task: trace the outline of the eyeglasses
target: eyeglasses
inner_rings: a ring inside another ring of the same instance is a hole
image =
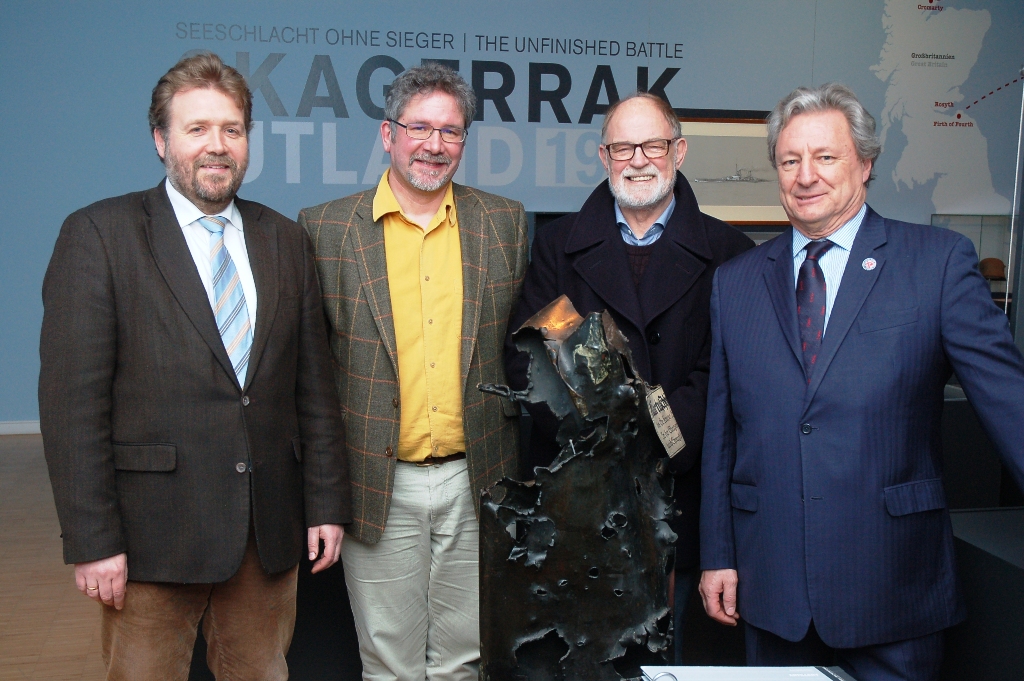
[[[670,148],[671,143],[681,138],[677,138],[668,139],[654,139],[639,143],[619,142],[603,145],[611,159],[617,161],[626,161],[630,160],[634,157],[637,147],[642,148],[644,155],[649,159],[660,158],[666,156]]]
[[[455,127],[451,127],[435,128],[427,124],[419,123],[403,124],[393,119],[387,119],[392,123],[404,128],[409,138],[420,140],[428,140],[436,129],[439,133],[441,140],[448,143],[460,143],[464,142],[468,134],[466,129]]]

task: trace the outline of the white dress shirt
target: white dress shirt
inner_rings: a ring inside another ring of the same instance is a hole
[[[215,304],[210,257],[210,232],[197,221],[206,214],[173,187],[168,178],[165,183],[169,199],[186,241],[213,310]],[[225,246],[235,265],[243,291],[251,327],[255,335],[257,304],[257,294],[245,244],[242,218],[233,200],[226,208],[215,216],[225,220],[224,238]]]
[[[855,216],[827,238],[835,244],[819,258],[818,262],[825,278],[826,290],[826,310],[823,331],[824,335],[849,257],[855,239],[867,210],[867,205],[863,204]],[[800,266],[806,258],[805,246],[812,240],[793,228],[794,292],[797,285]]]

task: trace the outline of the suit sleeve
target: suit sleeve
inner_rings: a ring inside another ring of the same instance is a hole
[[[517,203],[517,210],[515,218],[515,225],[516,245],[515,249],[516,259],[515,266],[516,296],[520,296],[524,285],[528,262],[528,225],[525,211],[522,204]],[[506,339],[514,329],[509,328],[506,334]],[[510,316],[510,323],[515,312],[515,308]]]
[[[312,244],[304,228],[299,236],[302,240],[304,281],[302,319],[299,336],[296,400],[303,453],[304,502],[307,527],[325,524],[346,524],[351,522],[351,491],[348,473],[348,459],[345,453],[345,434],[339,397],[337,392]]]
[[[943,347],[971,404],[1020,489],[1024,490],[1024,362],[1010,332],[1006,315],[992,302],[989,285],[980,274],[973,246],[965,237],[959,237],[948,257],[943,282],[941,313],[941,328]]]
[[[116,304],[111,267],[106,247],[94,222],[84,211],[71,215],[63,224],[43,282],[44,311],[40,343],[39,407],[44,449],[63,538],[65,563],[89,562],[127,551],[118,505],[111,438],[112,387],[117,357],[117,331]]]
[[[729,368],[723,340],[719,273],[715,272],[711,301],[711,322],[712,336],[707,415],[704,436],[701,474],[700,547],[701,569],[735,569],[736,563],[731,508],[731,479],[736,457],[735,422],[731,407]]]

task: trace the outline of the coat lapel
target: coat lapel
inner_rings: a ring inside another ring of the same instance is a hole
[[[237,384],[237,379],[218,330],[208,296],[197,271],[196,266],[168,198],[162,181],[156,188],[147,192],[144,197],[144,205],[148,216],[147,233],[150,246],[156,264],[176,300],[224,369]]]
[[[246,377],[246,386],[250,385],[256,373],[276,316],[279,294],[279,265],[277,227],[273,222],[261,221],[262,208],[259,204],[237,199],[236,204],[242,217],[246,248],[258,296],[257,319]]]
[[[488,234],[489,220],[485,208],[474,194],[460,185],[453,185],[459,231],[462,260],[463,288],[463,303],[461,349],[461,365],[460,384],[465,391],[479,326],[485,283],[486,262],[489,238]]]
[[[712,253],[705,226],[689,183],[680,172],[676,179],[675,191],[676,205],[662,237],[655,243],[648,266],[640,283],[640,302],[645,320],[649,322],[680,300],[698,279],[706,268],[706,262],[712,259]]]
[[[591,196],[577,215],[565,245],[565,251],[570,257],[574,270],[607,305],[627,319],[641,332],[645,329],[644,317],[636,290],[632,283],[632,275],[625,250],[625,246],[614,218],[614,202],[606,181]],[[575,253],[581,253],[576,257],[571,257]]]
[[[805,402],[805,407],[812,400],[841,344],[846,337],[885,264],[885,252],[882,248],[887,240],[883,219],[869,207],[854,242],[829,319],[822,345],[822,355],[812,375]],[[861,263],[870,256],[875,260],[875,266],[871,270],[864,269]]]
[[[396,376],[398,375],[397,347],[387,270],[383,221],[372,221],[374,192],[368,192],[355,209],[352,224],[352,234],[355,256],[359,265],[358,269],[363,289],[379,334],[384,344]]]
[[[764,276],[766,285],[782,331],[799,365],[803,366],[802,354],[796,315],[795,292],[795,280],[792,253],[792,227],[774,240],[768,251],[769,266],[765,270]]]

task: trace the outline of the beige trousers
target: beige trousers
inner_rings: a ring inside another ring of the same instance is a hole
[[[199,622],[203,618],[203,632],[208,645],[207,664],[218,681],[283,681],[289,678],[285,656],[290,645],[295,621],[295,604],[298,566],[274,575],[265,573],[259,558],[252,530],[242,563],[235,575],[225,582],[214,584],[172,584],[128,581],[123,610],[104,605],[101,635],[103,659],[107,666],[107,681],[187,681]]]
[[[386,528],[380,543],[368,545],[346,537],[341,550],[345,576],[359,642],[364,681],[476,681],[480,657],[478,559],[479,530],[464,459],[426,468],[399,461]]]

